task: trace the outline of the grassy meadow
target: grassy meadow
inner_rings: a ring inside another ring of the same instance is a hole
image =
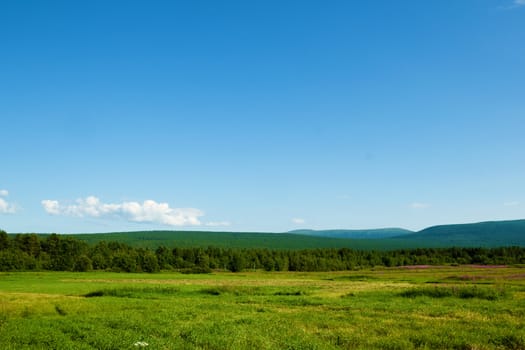
[[[220,272],[200,275],[173,273],[143,274],[124,274],[104,272],[77,273],[67,272],[30,272],[0,273],[0,349],[295,349],[525,349],[525,269],[516,267],[462,267],[397,268],[323,273],[301,273],[255,272],[233,273]]]

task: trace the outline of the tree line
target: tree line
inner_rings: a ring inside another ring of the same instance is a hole
[[[329,248],[298,250],[276,250],[252,248],[169,248],[162,245],[155,250],[132,247],[124,243],[112,241],[108,242],[103,241],[92,245],[73,237],[54,234],[43,236],[32,234],[19,234],[12,236],[0,230],[0,271],[36,271],[40,270],[63,271],[86,271],[97,270],[127,272],[157,272],[161,270],[173,270],[191,273],[206,273],[215,270],[225,270],[235,272],[246,270],[287,271],[341,271],[380,266],[389,267],[417,265],[450,265],[459,264],[504,265],[525,264],[525,247],[476,248],[423,248],[386,251],[364,251],[347,248]]]

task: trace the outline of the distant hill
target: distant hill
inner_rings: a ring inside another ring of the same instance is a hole
[[[134,232],[122,232],[91,234],[75,234],[70,236],[83,240],[91,244],[95,244],[101,241],[117,241],[125,243],[135,247],[141,247],[154,249],[160,246],[175,247],[201,247],[205,248],[211,246],[225,248],[255,248],[278,249],[298,249],[331,248],[352,247],[356,244],[352,240],[291,234],[287,233],[233,232],[195,231],[136,231]]]
[[[293,250],[323,248],[349,248],[359,250],[390,250],[415,248],[470,247],[525,246],[525,220],[482,222],[479,223],[433,226],[417,232],[396,228],[369,230],[297,230],[292,233],[223,232],[197,231],[143,231],[88,234],[72,234],[68,235],[85,241],[91,244],[95,244],[101,241],[119,241],[134,247],[140,247],[154,249],[160,246],[172,247],[199,247],[242,248],[287,249]]]
[[[487,247],[510,246],[525,246],[525,220],[513,220],[511,221],[493,221],[465,224],[442,225],[429,227],[417,232],[396,228],[391,228],[371,230],[300,230],[290,231],[296,234],[334,238],[339,237],[353,240],[356,245],[365,249],[390,249],[424,247]]]
[[[395,238],[395,239],[425,242],[435,242],[441,245],[452,246],[471,246],[475,247],[480,246],[525,246],[525,220],[514,220],[512,221],[493,221],[465,224],[443,225],[429,227],[413,234],[409,235],[401,235]]]
[[[420,247],[421,241],[408,241],[400,239],[352,239],[328,237],[324,237],[287,233],[228,232],[204,231],[133,231],[131,232],[93,233],[71,234],[60,234],[64,236],[68,236],[85,241],[89,244],[95,244],[102,241],[110,242],[115,241],[124,243],[133,247],[138,247],[154,249],[160,246],[173,247],[189,247],[250,248],[294,250],[325,248],[348,248],[358,250],[389,250]],[[49,233],[42,233],[38,236],[47,237]],[[11,236],[17,235],[12,232]]]
[[[362,239],[376,239],[394,237],[399,237],[415,233],[412,231],[400,228],[382,228],[380,229],[372,229],[350,230],[343,229],[323,230],[316,230],[302,229],[290,231],[287,233],[299,234],[313,236],[326,237],[339,238]]]

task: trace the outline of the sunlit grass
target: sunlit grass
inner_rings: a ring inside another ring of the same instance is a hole
[[[450,267],[410,271],[399,269],[384,269],[350,272],[318,273],[279,273],[249,272],[240,274],[216,273],[209,275],[87,273],[22,273],[0,274],[0,349],[136,349],[139,342],[147,343],[148,349],[525,349],[525,303],[525,281],[522,268],[479,269],[468,267]]]

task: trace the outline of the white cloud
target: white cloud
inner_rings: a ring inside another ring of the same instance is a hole
[[[12,214],[16,212],[17,210],[17,206],[8,202],[4,199],[0,198],[0,214]],[[1,190],[0,191],[0,197],[7,197],[9,194],[8,190],[3,189]]]
[[[515,0],[514,3],[517,6],[524,6],[525,4],[525,0]]]
[[[4,200],[5,199],[0,198],[0,213],[3,214],[11,214],[16,212],[16,207],[13,205]]]
[[[77,217],[113,217],[122,218],[134,222],[147,222],[167,225],[172,226],[195,226],[202,225],[198,218],[205,214],[200,210],[193,208],[171,208],[168,203],[158,203],[153,200],[146,200],[142,203],[136,202],[108,203],[102,203],[99,198],[92,196],[87,196],[89,197],[77,199],[75,204],[64,205],[55,200],[42,200],[41,203],[44,209],[48,214],[55,215],[61,215]]]
[[[517,206],[521,203],[517,201],[508,201],[510,202],[505,202],[503,205],[508,207],[513,206]]]
[[[305,222],[305,220],[301,218],[292,218],[291,222],[292,221],[295,224],[304,224]]]
[[[427,203],[416,202],[414,202],[409,206],[413,209],[425,209],[431,206]]]
[[[227,221],[221,221],[219,222],[208,222],[204,225],[206,226],[213,227],[222,227],[231,226],[231,223]]]
[[[41,203],[47,213],[53,215],[60,215],[60,206],[58,201],[54,200],[42,200]]]

